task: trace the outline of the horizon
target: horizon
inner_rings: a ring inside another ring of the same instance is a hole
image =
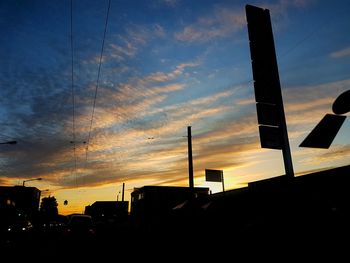
[[[1,142],[17,140],[16,145],[1,145],[0,152],[1,160],[0,185],[22,185],[23,181],[39,177],[43,180],[27,182],[26,186],[48,189],[42,197],[50,195],[57,199],[60,214],[80,213],[95,201],[115,201],[125,182],[125,200],[130,202],[130,193],[135,188],[149,185],[170,186],[188,186],[188,173],[186,128],[192,126],[192,144],[195,187],[209,187],[213,193],[222,191],[221,183],[205,182],[204,169],[224,170],[225,190],[240,188],[251,182],[283,175],[284,169],[281,150],[261,149],[257,121],[245,9],[246,3],[269,9],[271,17],[289,138],[294,169],[296,175],[348,165],[350,150],[347,133],[350,127],[347,118],[329,149],[300,148],[300,144],[325,114],[332,112],[332,104],[339,95],[350,88],[350,37],[347,33],[350,26],[348,1],[339,1],[335,4],[314,0],[234,2],[228,1],[184,1],[180,0],[122,1],[105,1],[14,1],[6,0],[1,3],[0,85],[1,95],[0,107],[2,130],[0,134]],[[63,205],[64,200],[68,200],[68,205]]]

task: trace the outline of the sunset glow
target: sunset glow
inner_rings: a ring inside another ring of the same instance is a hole
[[[21,185],[24,180],[41,177],[42,181],[31,181],[25,185],[50,190],[48,194],[57,198],[59,213],[66,214],[84,211],[85,206],[97,201],[116,200],[125,182],[125,199],[129,200],[133,188],[148,185],[188,186],[187,125],[192,127],[194,178],[195,186],[209,186],[213,193],[223,190],[221,183],[205,183],[204,172],[206,168],[224,170],[225,189],[240,188],[250,182],[285,174],[281,151],[260,148],[245,11],[246,3],[270,9],[284,103],[294,168],[296,175],[316,170],[348,165],[350,156],[349,135],[350,123],[347,119],[329,149],[313,149],[297,147],[327,112],[332,114],[332,105],[337,96],[350,88],[350,6],[348,1],[295,0],[257,1],[253,2],[214,0],[192,1],[178,0],[126,1],[112,0],[106,31],[99,83],[97,79],[108,1],[73,0],[73,33],[71,38],[70,1],[17,1],[5,0],[0,3],[0,83],[1,141],[17,140],[17,145],[1,145],[0,154],[0,185]],[[93,119],[92,115],[95,90],[97,90]],[[63,205],[64,200],[69,200],[68,205]]]

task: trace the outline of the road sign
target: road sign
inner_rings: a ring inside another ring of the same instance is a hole
[[[273,104],[279,103],[280,97],[281,96],[278,69],[271,23],[270,19],[269,10],[249,5],[246,5],[246,13],[248,25],[248,32],[249,36],[253,75],[254,83],[254,87],[256,102],[272,103]]]
[[[206,181],[217,182],[222,182],[223,172],[222,170],[215,170],[209,169],[205,169],[205,175]]]
[[[267,126],[259,126],[259,130],[261,146],[262,148],[277,149],[281,150],[282,148],[281,130],[280,129],[279,127]]]
[[[350,111],[350,90],[348,90],[339,95],[332,105],[332,109],[335,114],[344,114]]]
[[[258,120],[258,124],[262,125],[275,126],[280,126],[280,121],[276,104],[271,104],[258,102],[256,105],[257,111]]]
[[[328,149],[330,146],[346,118],[346,116],[335,115],[331,114],[326,114],[324,117],[298,147],[321,148]]]
[[[269,10],[250,5],[246,5],[246,15],[248,27],[248,32],[254,84],[255,99],[257,103],[264,103],[257,106],[257,112],[259,124],[259,130],[261,146],[263,148],[277,149],[282,150],[286,176],[290,177],[294,177],[294,173],[286,123],[281,89],[279,77],[278,68],[272,29],[270,14]],[[267,106],[262,104],[270,104],[276,106]]]
[[[248,32],[249,36],[254,84],[255,99],[257,103],[256,107],[259,127],[260,139],[262,148],[282,149],[281,131],[280,127],[284,118],[283,105],[278,70],[274,44],[273,35],[269,11],[270,10],[248,5],[246,7],[246,13],[248,25]]]

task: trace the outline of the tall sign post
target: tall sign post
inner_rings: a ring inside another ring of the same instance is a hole
[[[250,5],[246,5],[246,14],[248,26],[248,33],[249,37],[252,68],[254,83],[254,88],[260,136],[261,147],[265,148],[282,150],[286,177],[294,178],[294,173],[286,123],[282,96],[273,36],[269,10]]]
[[[188,126],[187,129],[188,147],[188,161],[189,179],[189,186],[192,192],[193,194],[194,192],[194,184],[193,171],[193,167],[192,150],[192,139],[191,130],[191,126]]]
[[[122,200],[124,203],[124,197],[125,187],[125,183],[123,183],[122,188]]]

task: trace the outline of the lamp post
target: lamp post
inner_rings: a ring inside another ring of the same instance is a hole
[[[42,178],[35,178],[33,179],[23,180],[23,188],[25,186],[25,182],[37,180],[42,180]]]
[[[17,144],[17,141],[8,141],[6,142],[0,142],[0,144]]]

